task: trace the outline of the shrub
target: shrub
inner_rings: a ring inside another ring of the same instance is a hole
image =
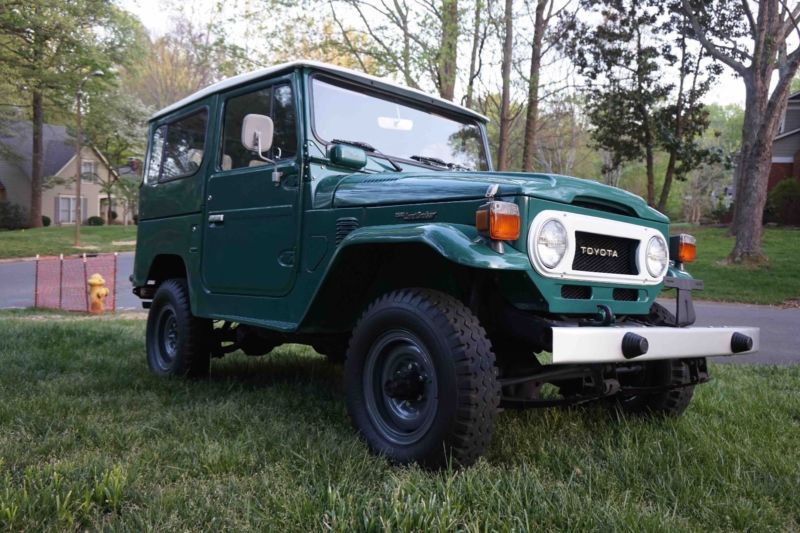
[[[769,192],[764,217],[765,221],[770,222],[774,222],[785,225],[800,225],[800,180],[789,178],[781,181]]]
[[[42,218],[42,223],[44,227],[47,227],[51,225],[51,220],[49,216],[43,215]]]
[[[0,228],[14,230],[28,227],[28,214],[26,209],[22,206],[6,201],[2,201],[0,204]]]
[[[112,210],[110,213],[110,220],[112,221],[117,220],[118,216],[118,214],[116,211]]]
[[[104,225],[104,221],[101,217],[97,216],[92,216],[87,219],[87,225],[92,226],[100,226]]]

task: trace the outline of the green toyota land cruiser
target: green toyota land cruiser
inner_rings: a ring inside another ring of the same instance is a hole
[[[683,269],[695,256],[695,241],[690,235],[669,236],[667,218],[630,193],[590,181],[557,175],[493,172],[486,132],[486,117],[449,102],[380,79],[324,64],[301,60],[219,82],[156,113],[150,120],[147,161],[140,196],[140,218],[132,286],[149,312],[146,340],[148,366],[159,376],[202,376],[209,372],[211,359],[239,349],[247,355],[264,355],[283,343],[305,343],[334,362],[343,362],[347,408],[354,425],[372,450],[400,463],[415,462],[431,467],[472,463],[488,445],[500,406],[548,406],[596,401],[627,412],[677,416],[686,409],[696,385],[709,380],[705,357],[753,352],[758,348],[759,330],[751,327],[695,328],[691,292],[703,286]],[[664,288],[675,295],[674,311],[655,302]]]

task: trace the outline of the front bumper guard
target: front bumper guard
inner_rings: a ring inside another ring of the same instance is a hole
[[[670,327],[615,327],[552,327],[552,364],[601,363],[621,363],[639,361],[739,355],[758,351],[760,330],[755,327],[686,327],[682,328]],[[630,333],[646,340],[641,346],[646,349],[643,354],[631,356],[630,352],[624,354],[623,347],[625,337],[631,338]]]

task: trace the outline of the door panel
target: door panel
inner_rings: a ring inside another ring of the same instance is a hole
[[[206,189],[207,194],[202,262],[203,284],[211,293],[273,296],[286,294],[292,287],[296,270],[294,258],[297,238],[298,196],[298,168],[294,151],[296,142],[286,147],[278,146],[263,156],[282,156],[276,163],[267,163],[242,148],[239,142],[241,118],[247,113],[273,114],[282,110],[278,105],[267,103],[267,95],[271,103],[279,96],[286,105],[288,84],[283,83],[229,98],[225,113],[223,138],[219,169],[209,178]],[[290,118],[280,117],[283,124],[294,121],[296,114],[292,107]],[[281,181],[276,186],[272,174],[277,171]],[[295,105],[289,92],[290,104]]]

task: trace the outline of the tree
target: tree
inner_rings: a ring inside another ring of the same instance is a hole
[[[363,67],[370,60],[376,61],[387,72],[396,72],[401,76],[405,84],[414,88],[420,88],[426,80],[434,86],[442,98],[453,100],[458,72],[458,39],[461,28],[461,14],[456,0],[442,0],[438,2],[423,0],[329,0],[331,14],[341,32],[341,42]],[[348,26],[343,23],[346,17],[356,21],[356,25]]]
[[[0,61],[29,97],[32,122],[32,154],[30,227],[41,227],[41,199],[43,179],[43,135],[45,99],[64,101],[65,95],[74,95],[78,82],[86,72],[98,69],[106,69],[119,62],[127,46],[134,24],[131,17],[106,0],[76,0],[65,2],[2,0],[0,7]]]
[[[682,31],[683,18],[670,13],[660,1],[641,2],[634,0],[582,0],[581,5],[588,14],[585,21],[571,20],[566,24],[570,35],[565,47],[580,72],[587,79],[588,114],[594,127],[593,137],[598,147],[608,153],[610,166],[604,168],[604,173],[610,173],[623,162],[644,159],[646,172],[648,204],[664,212],[674,178],[683,180],[691,170],[714,156],[698,140],[707,126],[707,114],[701,101],[716,72],[701,55],[691,50]],[[664,151],[669,157],[660,194],[656,201],[655,156],[658,151]]]
[[[498,151],[498,170],[508,170],[510,166],[509,161],[509,153],[510,131],[512,119],[510,106],[511,90],[511,70],[513,57],[513,0],[506,0],[502,25],[503,40],[501,66],[502,86],[500,114],[500,125]]]
[[[237,74],[243,70],[245,65],[253,66],[243,48],[228,41],[220,24],[214,18],[200,27],[178,13],[176,25],[166,34],[156,39],[145,53],[140,65],[134,70],[125,73],[123,80],[128,90],[139,98],[141,102],[153,109],[159,109],[171,104],[192,93],[217,81]]]
[[[767,196],[767,186],[772,154],[772,140],[778,132],[781,117],[785,109],[792,81],[800,66],[800,45],[789,46],[789,40],[793,35],[800,36],[800,30],[797,23],[800,16],[800,3],[794,2],[789,6],[785,0],[762,0],[755,4],[747,0],[680,0],[678,7],[690,21],[687,36],[697,41],[714,59],[731,69],[741,78],[745,88],[745,106],[741,145],[734,175],[736,193],[732,230],[735,236],[735,243],[728,260],[735,263],[748,262],[759,263],[765,260],[762,251],[762,218]]]
[[[532,171],[534,166],[536,143],[536,138],[538,127],[540,100],[540,75],[543,53],[543,48],[545,33],[548,25],[553,16],[553,0],[535,0],[534,30],[531,46],[530,67],[530,75],[528,81],[528,98],[525,128],[525,136],[523,152],[523,170]]]

